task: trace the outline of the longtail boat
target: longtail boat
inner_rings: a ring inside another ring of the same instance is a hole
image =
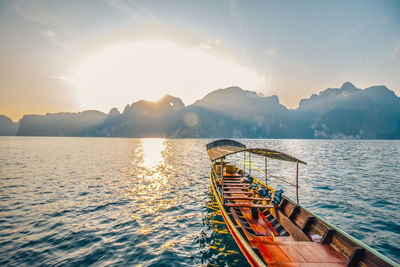
[[[299,164],[306,164],[306,163],[290,155],[277,151],[264,148],[248,148],[242,143],[232,140],[223,139],[206,144],[208,155],[211,161],[211,169],[210,180],[212,190],[227,226],[241,251],[252,266],[400,266],[393,261],[374,250],[318,216],[299,205],[298,178]],[[296,165],[296,192],[296,202],[282,194],[284,190],[276,190],[267,184],[268,179],[267,158],[292,162]],[[251,154],[265,157],[265,183],[251,175],[251,163],[246,172],[246,163],[242,168],[226,162],[226,157],[240,152],[244,153],[244,161],[247,154],[251,162]]]

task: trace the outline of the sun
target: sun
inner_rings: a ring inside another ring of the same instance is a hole
[[[141,99],[156,101],[166,94],[180,97],[186,104],[190,104],[199,99],[209,92],[216,89],[231,86],[239,86],[246,89],[256,90],[263,86],[264,78],[253,70],[228,57],[219,55],[202,46],[191,46],[183,45],[164,39],[150,39],[117,43],[101,46],[80,61],[73,74],[68,80],[76,90],[77,101],[82,109],[96,109],[107,111],[114,107],[122,109],[128,104]]]

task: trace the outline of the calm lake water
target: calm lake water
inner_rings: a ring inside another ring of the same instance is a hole
[[[246,261],[230,235],[210,194],[209,177],[209,161],[205,151],[205,144],[212,140],[200,139],[135,139],[23,137],[0,137],[0,265],[16,266],[49,265],[120,265],[124,266],[247,265]],[[261,146],[282,151],[297,157],[309,164],[300,166],[300,203],[304,206],[385,255],[399,262],[400,254],[400,141],[264,140],[240,140],[248,146]],[[296,165],[269,160],[270,173],[294,182]],[[289,185],[282,186],[271,177],[270,182],[277,188],[283,188],[287,196],[294,198],[294,188]],[[254,167],[263,168],[263,159],[253,156]],[[242,166],[243,158],[231,157],[232,161]],[[263,173],[253,169],[252,174],[257,177],[264,177]]]

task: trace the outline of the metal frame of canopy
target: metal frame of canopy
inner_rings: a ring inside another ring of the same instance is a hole
[[[244,152],[244,170],[245,172],[246,160],[246,152],[250,153],[249,154],[249,174],[251,177],[251,154],[253,154],[265,157],[265,183],[267,186],[268,180],[268,171],[267,158],[269,158],[296,163],[296,196],[297,204],[299,204],[298,185],[298,179],[299,163],[306,164],[305,162],[285,153],[277,151],[264,148],[248,148],[243,144],[239,142],[233,140],[227,139],[221,139],[210,143],[206,145],[208,155],[211,161],[214,162],[220,159],[221,163],[221,169],[222,191],[224,187],[224,178],[223,174],[224,160],[226,156],[234,154],[241,152]],[[291,183],[284,180],[280,179],[282,181],[291,184]]]

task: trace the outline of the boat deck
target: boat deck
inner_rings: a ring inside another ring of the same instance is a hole
[[[346,266],[347,259],[341,254],[327,245],[312,241],[294,224],[285,216],[281,214],[277,208],[268,204],[270,199],[266,198],[249,197],[252,193],[249,189],[249,185],[241,181],[241,175],[237,173],[224,173],[224,187],[225,209],[229,212],[236,222],[236,226],[244,235],[247,239],[250,246],[259,252],[268,266]],[[267,213],[272,214],[274,219],[267,219],[264,213],[268,209]],[[276,229],[280,229],[281,234],[283,229],[284,235],[280,235]],[[257,201],[262,202],[256,204],[252,201]],[[254,212],[259,213],[254,217]],[[276,219],[279,221],[278,228]]]

